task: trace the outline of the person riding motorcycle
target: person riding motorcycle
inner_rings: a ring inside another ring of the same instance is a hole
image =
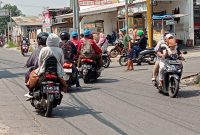
[[[71,41],[70,40],[70,34],[67,32],[62,32],[60,35],[60,37],[62,41],[60,44],[60,46],[63,51],[64,55],[64,59],[69,61],[74,62],[74,59],[77,55],[77,49],[73,42]],[[79,88],[81,87],[80,84],[78,76],[78,71],[74,64],[73,65],[73,72],[77,72],[77,74],[76,79],[77,77],[76,87]],[[74,32],[72,32],[72,36],[74,36],[77,34]],[[74,40],[73,40],[74,42],[76,41]],[[78,32],[77,35],[78,37]]]
[[[78,39],[78,33],[75,31],[74,30],[71,34],[72,39],[70,41],[76,46],[77,50],[79,45],[80,45],[80,41]]]
[[[107,40],[105,35],[102,33],[100,33],[100,37],[99,41],[97,45],[100,49],[101,47],[101,49],[103,53],[107,52],[108,44],[108,40]]]
[[[137,30],[137,36],[139,36],[140,37],[138,42],[135,42],[133,48],[133,59],[136,59],[138,56],[139,52],[140,52],[146,49],[147,43],[147,39],[144,34],[143,30]]]
[[[160,59],[164,57],[163,53],[162,52],[161,47],[164,43],[164,45],[167,44],[168,44],[169,40],[174,38],[174,36],[172,34],[166,33],[165,32],[164,37],[162,37],[160,41],[159,41],[154,49],[155,50],[157,55],[157,59],[154,66],[153,70],[152,79],[153,83],[155,81],[159,71],[159,65]]]
[[[30,44],[28,38],[27,39],[24,35],[22,38],[21,45],[21,53],[23,54],[22,50],[23,48],[22,49],[23,45],[27,45],[29,47]]]
[[[42,32],[38,34],[37,37],[38,48],[33,51],[31,55],[27,61],[25,66],[28,68],[30,68],[29,70],[25,75],[25,83],[27,83],[29,79],[29,74],[30,76],[31,71],[37,68],[38,68],[38,64],[39,56],[41,49],[46,46],[46,41],[49,35],[49,34],[45,32]],[[30,96],[29,91],[28,93],[23,96],[25,96],[30,98]]]
[[[169,39],[167,44],[168,45],[164,44],[161,45],[162,57],[160,60],[159,65],[159,79],[160,83],[159,86],[162,87],[163,79],[163,75],[164,65],[165,67],[164,59],[168,58],[170,55],[176,55],[178,59],[179,58],[184,59],[181,55],[181,53],[177,46],[176,40],[174,38],[170,38],[172,39]]]
[[[96,61],[97,61],[98,65],[98,69],[101,70],[103,65],[102,58],[101,53],[102,55],[102,51],[101,50],[93,40],[91,39],[92,35],[91,31],[87,29],[84,32],[84,38],[80,41],[80,45],[78,49],[78,52],[80,56],[78,57],[83,58],[90,58]],[[78,67],[80,67],[80,64],[78,64]],[[80,63],[79,61],[78,63]],[[79,60],[80,62],[80,59]]]

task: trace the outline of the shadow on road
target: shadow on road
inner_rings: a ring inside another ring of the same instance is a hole
[[[179,97],[182,98],[187,98],[200,96],[200,90],[185,90],[183,91],[179,91]]]
[[[15,73],[15,74],[11,72],[7,71],[0,71],[0,78],[15,78],[20,76],[24,76],[26,74],[24,73]]]
[[[112,79],[104,78],[100,78],[102,79],[98,79],[97,82],[94,83],[110,83],[119,82],[119,80],[117,79]]]
[[[70,89],[69,87],[68,93],[75,93],[84,92],[88,92],[93,90],[97,90],[101,88],[86,87],[78,88],[78,89],[75,87],[71,87]]]

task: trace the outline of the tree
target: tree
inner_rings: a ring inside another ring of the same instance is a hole
[[[16,5],[6,4],[3,6],[3,9],[9,9],[7,10],[11,11],[11,16],[13,17],[14,16],[18,16],[23,15],[21,11],[21,10],[18,9]],[[7,17],[1,17],[0,20],[0,33],[3,33],[5,31],[3,30],[7,28],[7,23],[10,22],[10,17],[9,16]]]

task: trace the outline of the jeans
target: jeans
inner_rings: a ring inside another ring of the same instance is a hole
[[[142,51],[142,49],[138,46],[134,46],[133,49],[133,59],[137,58],[140,51]]]

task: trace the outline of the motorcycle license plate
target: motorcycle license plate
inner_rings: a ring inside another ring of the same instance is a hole
[[[59,86],[43,86],[43,92],[46,93],[59,93]]]
[[[64,72],[67,73],[72,73],[72,69],[64,69]]]

